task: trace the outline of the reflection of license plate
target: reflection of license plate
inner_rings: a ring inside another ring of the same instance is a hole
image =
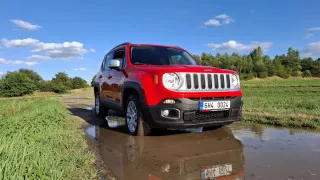
[[[218,177],[229,175],[232,173],[232,165],[230,164],[224,164],[226,165],[221,165],[213,166],[209,168],[205,168],[202,172],[202,179],[205,180]]]
[[[206,102],[200,102],[200,111],[204,111],[209,110],[207,111],[213,110],[228,109],[230,109],[230,101],[210,101]]]

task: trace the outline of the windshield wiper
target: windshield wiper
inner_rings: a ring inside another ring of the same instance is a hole
[[[144,63],[136,62],[131,64],[136,65],[152,65],[150,64]]]

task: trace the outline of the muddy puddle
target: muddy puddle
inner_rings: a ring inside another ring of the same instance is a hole
[[[92,126],[87,129],[87,133],[98,141],[101,157],[105,164],[112,172],[115,177],[120,180],[144,180],[159,180],[170,179],[174,180],[209,179],[225,180],[256,179],[264,179],[268,180],[279,179],[303,179],[307,180],[320,179],[320,135],[316,133],[290,129],[280,129],[258,125],[246,125],[236,124],[218,129],[206,131],[202,131],[202,129],[191,129],[187,131],[177,131],[169,130],[155,133],[151,136],[143,137],[137,137],[129,135],[119,128],[123,126],[122,122],[118,122],[119,127],[108,128],[104,127]]]
[[[128,135],[124,128],[124,121],[114,119],[110,121],[109,128],[97,126],[97,120],[90,109],[85,107],[92,107],[92,101],[91,104],[71,104],[69,110],[73,114],[83,119],[91,125],[86,131],[88,135],[96,139],[102,160],[116,178],[120,180],[163,180],[167,179],[176,180],[206,179],[227,180],[253,179],[268,180],[320,180],[320,135],[319,133],[296,129],[276,128],[268,126],[256,125],[233,124],[229,126],[215,130],[205,131],[201,129],[186,131],[158,131],[147,137],[137,137]]]

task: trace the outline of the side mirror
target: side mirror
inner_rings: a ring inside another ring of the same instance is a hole
[[[108,63],[110,69],[114,69],[119,70],[120,68],[120,60],[116,59],[113,59],[109,61],[109,65]]]

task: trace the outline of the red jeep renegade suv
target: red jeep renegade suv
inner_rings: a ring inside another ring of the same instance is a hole
[[[124,116],[126,124],[129,134],[142,136],[150,134],[152,128],[169,128],[178,129],[196,127],[205,127],[220,126],[242,120],[242,92],[240,85],[238,74],[234,71],[205,66],[201,66],[189,53],[180,47],[157,45],[124,43],[115,47],[106,54],[103,61],[99,72],[97,73],[94,86],[95,100],[95,112],[97,116],[106,117],[109,109],[113,110]]]

